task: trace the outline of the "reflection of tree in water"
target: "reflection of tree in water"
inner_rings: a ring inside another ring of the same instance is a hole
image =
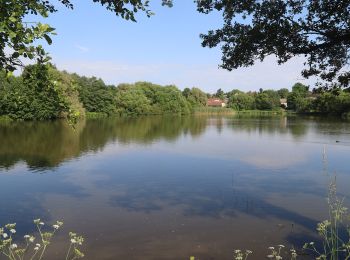
[[[342,119],[338,117],[313,116],[298,116],[296,117],[288,117],[288,122],[287,126],[290,130],[291,134],[296,138],[300,138],[308,133],[311,129],[318,134],[325,135],[329,136],[334,134],[338,136],[342,134],[349,134],[349,120]]]
[[[232,128],[236,131],[240,131],[249,133],[253,133],[255,132],[259,133],[278,134],[284,134],[288,132],[286,117],[280,116],[262,116],[238,114],[238,115],[231,119],[233,120],[228,121],[228,126]]]
[[[111,118],[82,121],[78,123],[74,129],[64,121],[42,122],[16,122],[0,126],[0,167],[8,168],[20,161],[25,161],[29,167],[40,169],[58,166],[62,162],[68,159],[76,157],[86,152],[102,150],[107,143],[115,141],[122,143],[133,143],[150,144],[156,140],[163,139],[167,141],[171,141],[175,140],[182,134],[189,134],[196,137],[205,131],[207,118],[203,117],[161,117],[155,116],[153,117],[131,118]]]
[[[205,116],[154,116],[135,118],[111,118],[81,121],[74,129],[64,121],[42,122],[17,122],[0,125],[0,167],[8,168],[20,161],[25,161],[30,168],[43,169],[57,166],[65,160],[79,156],[85,152],[102,150],[107,143],[117,141],[124,144],[129,143],[150,144],[157,140],[174,141],[182,135],[200,136],[205,130],[208,125],[214,125],[220,132],[225,126],[233,130],[251,133],[290,134],[295,138],[300,138],[312,129],[321,134],[332,134],[335,126],[338,133],[348,133],[348,121],[333,120],[329,119],[303,117],[267,116],[248,116],[239,114],[233,117],[218,117],[212,118]]]
[[[22,160],[26,162],[29,167],[52,167],[58,165],[62,160],[62,158],[70,158],[79,154],[79,136],[85,123],[84,121],[80,122],[74,129],[62,121],[54,121],[52,122],[15,122],[4,126],[0,126],[0,166],[9,167]]]
[[[310,120],[306,120],[298,117],[274,116],[259,116],[245,115],[239,114],[232,120],[227,124],[236,131],[240,131],[250,133],[268,134],[272,135],[279,134],[291,134],[294,138],[298,138],[304,136],[308,131],[310,127]]]

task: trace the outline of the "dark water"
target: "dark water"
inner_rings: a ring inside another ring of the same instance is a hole
[[[329,174],[336,172],[338,183],[338,193],[350,202],[350,122],[333,119],[290,117],[197,117],[151,117],[135,119],[110,119],[82,121],[74,130],[63,122],[35,123],[13,123],[0,126],[0,225],[15,221],[18,226],[18,236],[33,230],[32,219],[40,217],[48,223],[62,219],[65,223],[49,255],[49,259],[62,259],[55,254],[66,249],[63,241],[70,230],[83,234],[86,239],[84,249],[87,259],[187,259],[191,254],[203,259],[232,259],[232,251],[237,248],[254,250],[253,259],[262,259],[268,252],[266,248],[272,245],[301,246],[304,242],[317,240],[315,231],[316,223],[327,217],[326,197]]]

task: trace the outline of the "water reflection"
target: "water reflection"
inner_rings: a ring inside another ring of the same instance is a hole
[[[113,118],[82,121],[78,123],[74,129],[64,121],[44,122],[17,122],[4,125],[0,125],[0,167],[8,168],[23,160],[30,168],[43,170],[58,166],[60,163],[88,152],[96,152],[102,150],[108,143],[115,142],[126,144],[130,143],[149,144],[159,140],[170,142],[176,141],[181,135],[189,135],[193,138],[198,137],[203,134],[208,126],[215,125],[218,133],[222,132],[224,126],[230,128],[236,133],[242,132],[247,133],[290,135],[300,140],[312,129],[318,133],[326,135],[349,135],[348,122],[336,120],[332,121],[317,118],[312,121],[308,118],[292,117],[250,117],[240,115],[233,117],[221,117],[209,118],[204,116],[190,117],[156,117],[130,118]],[[342,143],[348,146],[350,143]],[[333,129],[337,129],[335,133]],[[339,140],[331,140],[334,142]]]
[[[146,117],[142,118],[112,118],[81,121],[76,125],[74,129],[64,121],[44,122],[17,122],[0,126],[0,167],[8,168],[20,161],[25,161],[29,167],[43,170],[48,168],[57,166],[64,161],[79,156],[84,153],[89,152],[96,152],[103,149],[110,142],[130,143],[133,142],[145,144],[150,144],[155,141],[163,139],[169,141],[174,141],[182,134],[194,137],[198,136],[206,129],[206,118],[202,117]]]
[[[0,127],[0,209],[0,223],[17,222],[22,236],[32,227],[31,220],[40,216],[46,221],[64,219],[66,230],[74,230],[85,235],[87,259],[188,259],[189,255],[195,255],[203,259],[232,259],[232,248],[248,248],[253,250],[257,256],[266,254],[266,247],[277,244],[301,245],[306,241],[315,241],[314,230],[317,222],[325,218],[327,213],[325,197],[328,178],[323,169],[323,148],[327,147],[328,169],[337,171],[340,195],[349,196],[348,183],[350,128],[349,122],[329,119],[294,117],[202,117],[172,117],[112,118],[80,122],[74,130],[64,122],[34,123],[11,123]],[[48,259],[61,259],[54,254]],[[63,251],[59,245],[56,252]]]

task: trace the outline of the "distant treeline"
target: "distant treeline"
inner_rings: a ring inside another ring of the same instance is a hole
[[[4,72],[0,72],[0,115],[17,120],[47,120],[61,118],[75,119],[86,116],[95,117],[115,115],[122,116],[156,115],[167,114],[190,114],[198,108],[206,106],[208,98],[214,97],[222,99],[226,103],[228,108],[236,110],[278,110],[282,107],[298,112],[310,112],[344,114],[350,111],[350,94],[339,89],[330,91],[309,91],[308,87],[298,83],[294,85],[291,92],[285,88],[278,90],[261,90],[257,92],[244,92],[235,90],[225,93],[220,89],[214,94],[205,93],[198,88],[185,88],[182,92],[175,86],[162,86],[146,82],[138,82],[134,84],[121,84],[116,87],[112,85],[106,85],[102,80],[95,77],[86,77],[57,70],[53,65],[47,64],[27,65],[20,76],[9,76]],[[288,102],[287,106],[283,105],[284,101]]]
[[[236,110],[274,110],[282,108],[299,113],[315,113],[343,115],[350,113],[350,92],[339,89],[326,90],[322,89],[314,89],[310,92],[309,87],[300,83],[296,83],[290,92],[286,87],[276,91],[274,90],[261,90],[258,92],[249,92],[245,93],[238,90],[233,90],[224,94],[218,90],[217,94],[219,93],[228,99],[228,103],[227,106]]]
[[[16,120],[47,120],[61,118],[69,118],[74,119],[86,116],[108,116],[113,115],[128,116],[132,116],[156,114],[190,114],[195,106],[204,106],[206,101],[206,94],[201,92],[202,98],[205,97],[205,101],[196,101],[197,89],[192,90],[187,99],[178,88],[174,86],[161,86],[145,82],[140,82],[133,84],[121,84],[116,87],[111,85],[107,85],[100,79],[93,77],[83,77],[76,74],[71,74],[64,71],[58,71],[54,66],[46,64],[47,65],[30,65],[24,68],[23,73],[19,76],[9,76],[4,72],[0,72],[0,115],[4,115]]]

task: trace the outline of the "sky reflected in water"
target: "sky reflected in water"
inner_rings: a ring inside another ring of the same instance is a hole
[[[0,223],[17,222],[20,235],[33,230],[32,219],[39,217],[48,222],[64,219],[64,229],[57,238],[57,243],[49,253],[50,259],[61,259],[57,255],[64,247],[63,243],[68,231],[73,230],[86,236],[85,252],[87,259],[187,259],[194,254],[201,259],[232,259],[233,248],[251,249],[255,252],[252,259],[261,259],[258,255],[266,255],[268,246],[282,244],[289,246],[300,246],[307,241],[316,240],[314,231],[317,223],[326,217],[327,211],[325,198],[330,174],[336,172],[338,183],[338,191],[349,203],[350,135],[350,122],[331,118],[325,119],[305,117],[253,117],[239,116],[223,117],[189,116],[185,117],[149,117],[133,119],[121,119],[113,118],[80,122],[75,129],[60,121],[50,122],[12,123],[0,125]]]

